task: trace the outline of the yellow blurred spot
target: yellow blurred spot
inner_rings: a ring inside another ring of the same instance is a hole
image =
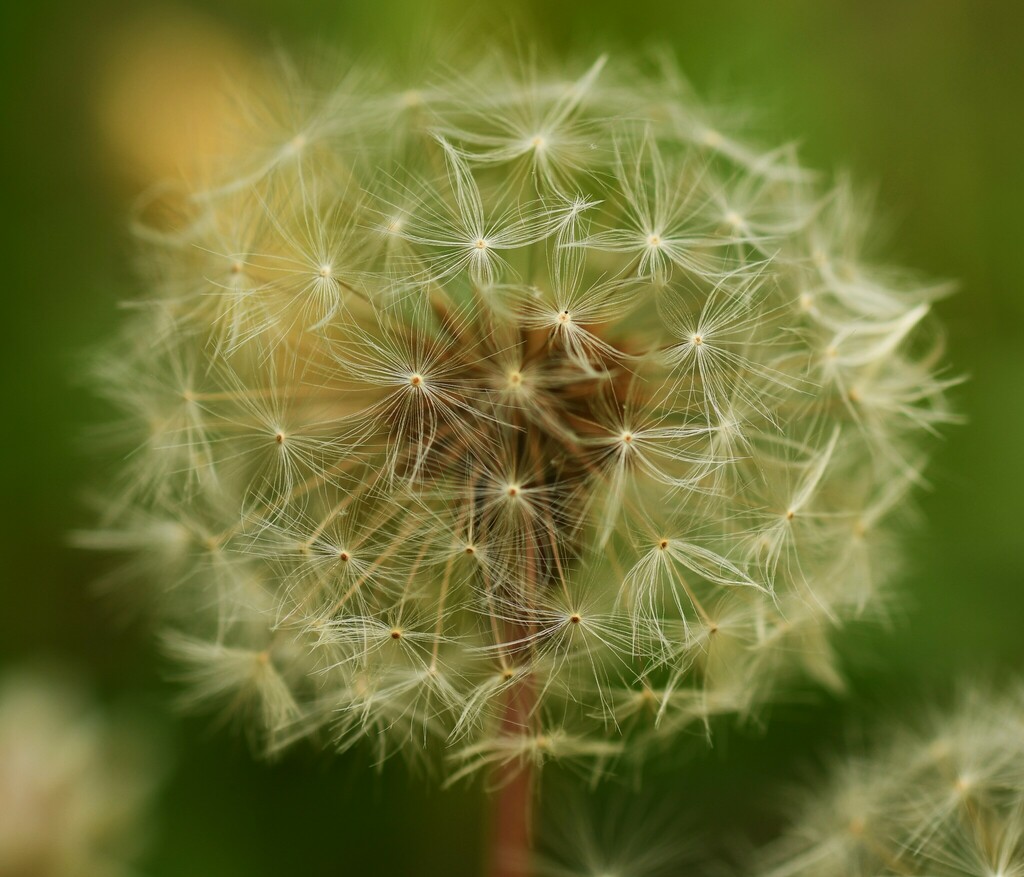
[[[214,22],[198,14],[174,8],[133,16],[112,31],[102,43],[95,90],[95,111],[106,164],[124,182],[135,187],[172,177],[188,176],[194,169],[197,158],[223,154],[230,132],[227,87],[233,82],[252,79],[248,52]]]

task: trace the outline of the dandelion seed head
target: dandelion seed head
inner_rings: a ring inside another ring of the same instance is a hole
[[[70,876],[76,874],[100,874],[123,877],[136,873],[141,838],[150,830],[152,797],[161,778],[160,752],[150,728],[114,711],[100,708],[73,675],[64,676],[52,670],[7,670],[0,679],[0,853],[0,874]]]
[[[957,877],[964,874],[1022,874],[1024,863],[1024,691],[1019,688],[1005,692],[983,687],[964,687],[951,710],[933,710],[911,727],[887,727],[873,748],[836,761],[830,774],[802,792],[790,827],[780,839],[761,852],[748,872],[768,877],[814,877],[837,874],[859,877],[880,874],[928,874],[937,877]]]
[[[937,287],[904,282],[862,255],[863,210],[844,181],[829,190],[800,168],[793,150],[755,147],[682,88],[601,59],[570,72],[479,63],[399,91],[358,69],[324,92],[288,65],[239,102],[230,147],[190,182],[180,229],[137,223],[144,294],[96,369],[96,385],[121,414],[116,433],[131,442],[99,525],[80,542],[129,557],[119,579],[148,585],[169,629],[166,643],[198,705],[220,706],[269,752],[307,737],[441,765],[450,781],[512,763],[579,760],[601,771],[620,759],[642,761],[686,731],[728,714],[748,715],[801,676],[840,685],[828,639],[842,622],[882,612],[893,566],[892,521],[924,467],[923,438],[951,420],[930,304]],[[514,702],[526,710],[516,723],[504,720]]]

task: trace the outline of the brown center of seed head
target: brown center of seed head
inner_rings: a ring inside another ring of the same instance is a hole
[[[429,302],[437,321],[421,336],[419,327],[411,328],[406,342],[410,349],[429,351],[435,390],[441,403],[455,402],[457,418],[438,418],[419,431],[412,420],[400,443],[399,469],[413,473],[423,486],[454,484],[454,489],[471,500],[464,504],[470,517],[460,526],[485,541],[492,534],[516,547],[509,561],[499,564],[505,596],[530,595],[523,610],[531,610],[534,600],[561,581],[575,561],[580,528],[564,526],[586,512],[589,489],[599,473],[587,446],[608,438],[609,412],[622,412],[628,395],[636,392],[636,370],[624,367],[616,351],[633,357],[646,349],[609,335],[615,325],[588,325],[585,329],[602,343],[581,359],[581,351],[565,342],[563,334],[525,324],[518,327],[510,340],[496,339],[492,325],[477,325],[472,316],[462,323],[443,288]],[[524,384],[529,369],[531,390],[537,394],[528,405],[494,405],[486,387],[515,391]],[[421,371],[409,371],[406,378],[409,387],[425,392],[428,382]],[[506,636],[519,637],[530,625],[511,618]],[[434,405],[410,409],[414,416],[435,415]],[[476,547],[463,541],[458,552],[472,557]],[[573,320],[568,307],[554,312],[567,323]],[[426,405],[426,396],[413,395],[409,405]],[[619,440],[635,444],[637,435],[630,430]],[[512,365],[505,358],[513,347],[518,358]],[[452,342],[437,345],[440,337]]]

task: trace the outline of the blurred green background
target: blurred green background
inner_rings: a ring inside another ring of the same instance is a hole
[[[650,0],[535,0],[508,10],[462,3],[229,0],[166,4],[146,0],[4,3],[0,18],[2,169],[3,304],[8,336],[0,351],[8,416],[3,433],[3,600],[0,615],[0,664],[14,666],[31,659],[59,659],[79,667],[109,700],[129,700],[170,728],[172,770],[158,809],[157,832],[143,871],[156,876],[197,875],[475,874],[482,812],[477,791],[435,792],[397,765],[378,775],[364,769],[365,752],[340,758],[300,752],[270,766],[252,761],[242,743],[196,718],[179,719],[168,705],[173,695],[150,631],[138,622],[124,623],[90,585],[107,561],[68,548],[67,532],[90,521],[81,495],[95,475],[86,435],[101,409],[76,379],[86,350],[108,335],[118,320],[116,302],[133,294],[126,207],[148,171],[107,111],[116,98],[155,144],[174,136],[173,107],[146,106],[147,62],[169,56],[175,76],[231,67],[234,58],[279,44],[301,50],[315,40],[384,55],[416,46],[418,34],[461,26],[467,16],[502,40],[539,33],[554,51],[620,51],[667,43],[701,93],[763,109],[756,130],[767,143],[801,137],[803,159],[814,168],[847,168],[876,191],[891,230],[891,260],[961,283],[959,294],[939,304],[955,368],[970,378],[955,396],[969,424],[948,431],[931,470],[933,490],[921,498],[928,524],[912,537],[911,564],[892,629],[853,630],[844,645],[851,684],[847,699],[816,697],[775,707],[762,728],[721,730],[709,752],[697,740],[694,757],[648,779],[648,797],[662,798],[713,845],[729,846],[735,832],[760,839],[773,833],[776,790],[880,716],[910,712],[964,676],[1005,677],[1024,670],[1024,241],[1024,8],[1019,3],[868,0],[665,2]],[[598,794],[610,799],[625,792],[612,784]],[[205,37],[182,40],[192,27]]]

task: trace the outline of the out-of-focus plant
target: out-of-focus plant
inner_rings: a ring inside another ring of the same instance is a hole
[[[287,63],[238,98],[229,148],[181,186],[164,186],[137,214],[142,295],[96,370],[96,385],[125,415],[116,431],[131,447],[88,546],[129,552],[131,578],[155,594],[194,700],[222,708],[272,752],[304,736],[439,766],[449,782],[487,771],[501,788],[498,845],[522,846],[531,774],[550,758],[584,763],[596,776],[619,761],[636,763],[719,714],[747,714],[801,674],[839,687],[829,636],[849,619],[883,612],[898,557],[891,535],[908,490],[922,478],[922,437],[949,419],[939,340],[929,323],[930,302],[946,288],[876,264],[867,249],[871,218],[843,180],[829,188],[798,164],[792,147],[758,150],[743,140],[738,120],[700,104],[669,63],[607,65],[603,57],[572,75],[493,57],[397,83],[380,71],[346,67],[326,86]]]
[[[693,828],[680,815],[692,815],[679,800],[656,799],[644,794],[616,794],[596,805],[593,796],[582,794],[580,789],[563,790],[546,787],[532,852],[523,871],[541,877],[678,877],[682,874],[708,874],[707,851],[695,842]]]
[[[830,777],[804,793],[804,798],[786,835],[762,855],[762,864],[751,872],[776,877],[900,877],[904,875],[1006,877],[1024,874],[1024,694],[1020,689],[1001,696],[988,689],[968,689],[954,709],[945,714],[934,712],[920,727],[894,729],[875,751],[836,764]]]
[[[148,834],[147,807],[159,776],[152,739],[143,739],[141,727],[118,722],[92,704],[83,690],[68,679],[51,674],[22,672],[9,674],[0,681],[0,873],[9,877],[124,877],[135,872],[131,866],[143,848]]]

